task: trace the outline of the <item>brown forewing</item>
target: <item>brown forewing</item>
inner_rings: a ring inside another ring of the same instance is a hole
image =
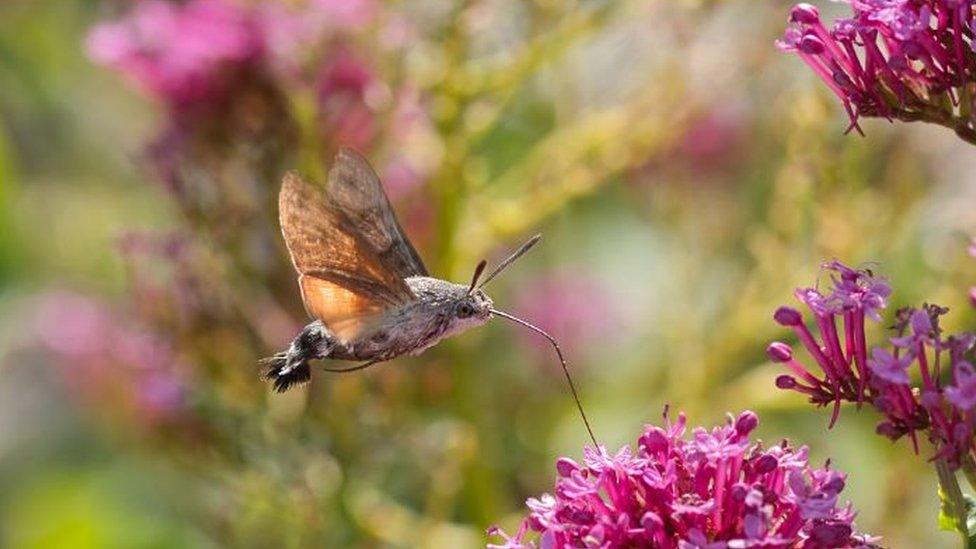
[[[370,244],[338,209],[327,201],[322,191],[306,182],[296,173],[287,173],[284,178],[279,198],[279,213],[282,232],[294,265],[300,276],[304,302],[309,313],[323,321],[332,331],[341,328],[344,333],[343,339],[353,339],[375,316],[415,298],[403,279],[381,259]]]
[[[357,231],[362,238],[367,241],[385,265],[402,278],[413,276],[427,276],[428,272],[418,254],[403,232],[387,197],[379,178],[364,157],[349,148],[341,148],[330,172],[326,192],[330,203],[336,206]]]

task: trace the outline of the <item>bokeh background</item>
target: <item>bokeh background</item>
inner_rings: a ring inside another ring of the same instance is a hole
[[[305,320],[292,270],[277,230],[274,201],[281,172],[294,167],[321,179],[338,144],[351,144],[371,157],[384,178],[401,219],[433,274],[465,282],[480,257],[498,259],[532,233],[543,232],[543,242],[491,287],[495,303],[550,330],[562,340],[598,436],[611,448],[633,442],[643,424],[658,421],[664,404],[688,412],[692,424],[717,424],[727,411],[756,410],[762,438],[810,444],[813,456],[851,473],[845,494],[860,511],[858,526],[894,547],[952,547],[955,535],[936,532],[936,480],[926,457],[874,434],[875,412],[845,409],[836,428],[827,431],[827,413],[773,387],[778,368],[764,358],[765,343],[788,335],[770,319],[775,306],[790,302],[793,288],[814,284],[821,260],[836,258],[888,275],[895,289],[891,308],[926,301],[950,305],[949,330],[976,324],[966,298],[976,267],[965,248],[976,225],[976,163],[970,147],[939,127],[862,121],[867,137],[843,135],[847,116],[799,59],[775,51],[790,4],[774,0],[680,1],[243,1],[237,5],[261,24],[249,29],[274,46],[224,58],[188,91],[122,58],[118,36],[88,34],[101,22],[119,20],[142,2],[5,0],[0,7],[0,541],[4,547],[162,547],[261,546],[483,547],[487,525],[517,525],[525,497],[551,489],[557,455],[579,456],[587,438],[553,356],[533,335],[497,321],[412,357],[346,377],[316,372],[308,388],[274,396],[259,378],[257,360],[285,346]],[[191,61],[227,45],[226,20],[209,27],[156,28],[168,55]]]

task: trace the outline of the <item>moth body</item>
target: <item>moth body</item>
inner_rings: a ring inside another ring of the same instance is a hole
[[[484,324],[491,318],[492,301],[482,290],[469,291],[469,287],[430,277],[412,277],[405,280],[418,299],[399,310],[399,318],[390,325],[391,340],[405,353],[417,355],[444,339]]]
[[[469,287],[435,278],[434,277],[407,277],[406,282],[416,296],[415,300],[389,312],[386,317],[377,320],[355,340],[343,341],[334,334],[319,320],[310,323],[296,337],[288,349],[266,360],[267,367],[266,376],[275,380],[276,388],[285,390],[294,384],[307,381],[310,376],[308,361],[315,359],[333,359],[351,361],[386,361],[405,354],[417,355],[446,338],[486,323],[491,317],[492,300],[482,291],[469,292]]]
[[[404,354],[417,355],[444,339],[485,323],[490,319],[492,302],[481,290],[468,295],[468,287],[430,277],[412,277],[405,280],[416,296],[415,300],[389,312],[384,318],[379,319],[357,339],[335,345],[328,358],[344,360],[388,360]]]

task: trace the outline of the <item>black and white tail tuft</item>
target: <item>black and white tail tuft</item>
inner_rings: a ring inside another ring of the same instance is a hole
[[[260,361],[264,368],[262,374],[265,379],[273,382],[274,391],[281,393],[286,391],[294,386],[308,382],[311,377],[308,361],[308,357],[293,356],[288,349],[289,351],[280,352],[273,356]]]
[[[309,360],[323,358],[327,352],[323,353],[321,347],[326,337],[318,323],[312,323],[304,328],[302,332],[294,339],[288,349],[260,361],[263,366],[263,377],[267,380],[273,382],[273,387],[276,392],[284,392],[293,387],[308,382],[311,377]]]

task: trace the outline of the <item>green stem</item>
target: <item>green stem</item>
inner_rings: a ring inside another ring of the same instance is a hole
[[[949,513],[956,520],[956,528],[963,538],[963,548],[969,547],[969,532],[967,522],[967,507],[956,476],[945,460],[940,458],[935,461],[943,503]]]
[[[958,137],[971,144],[976,145],[976,130],[970,127],[968,119],[960,118],[935,107],[916,107],[912,110],[898,109],[891,113],[892,117],[902,121],[909,122],[922,121],[936,124],[951,129],[956,133]]]
[[[962,461],[962,470],[971,488],[976,490],[976,461],[971,454],[966,454]]]

